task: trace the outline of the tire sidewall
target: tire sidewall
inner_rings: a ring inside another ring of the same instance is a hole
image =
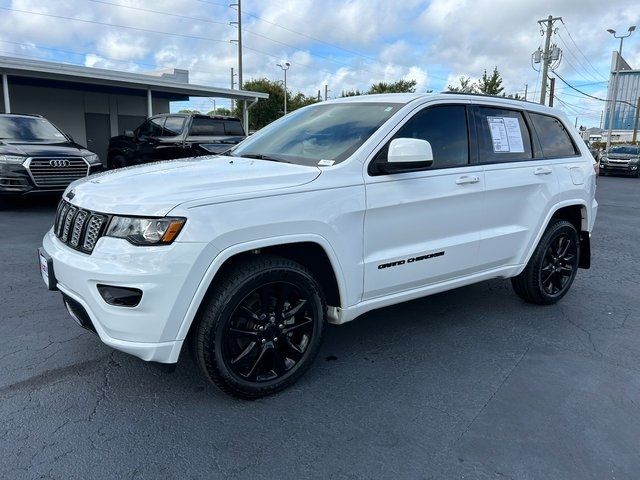
[[[288,268],[278,268],[278,269],[257,273],[245,279],[225,300],[225,306],[215,316],[214,324],[215,334],[209,337],[212,344],[204,345],[203,353],[207,364],[214,363],[216,372],[224,382],[232,385],[236,389],[249,394],[254,394],[258,391],[266,393],[280,390],[292,383],[304,373],[313,361],[319,349],[324,326],[324,304],[319,292],[319,287],[313,278],[304,272]],[[262,285],[277,282],[288,282],[296,286],[301,292],[311,302],[314,315],[314,332],[310,342],[303,356],[294,369],[281,377],[265,382],[249,382],[239,377],[229,369],[223,357],[225,349],[225,332],[234,312],[238,306],[249,294]]]

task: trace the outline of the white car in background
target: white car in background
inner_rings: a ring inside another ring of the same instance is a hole
[[[70,314],[82,325],[95,331],[104,343],[149,361],[174,364],[187,343],[204,375],[229,394],[251,399],[275,392],[292,384],[305,372],[318,352],[326,322],[342,324],[374,309],[493,278],[511,278],[515,292],[529,303],[552,304],[567,294],[579,267],[590,267],[590,235],[596,215],[594,164],[590,152],[563,115],[547,107],[498,97],[452,94],[392,94],[352,97],[320,103],[293,112],[246,139],[226,155],[156,163],[102,174],[71,184],[60,203],[53,228],[46,234],[40,253],[42,275],[50,289],[59,289]]]

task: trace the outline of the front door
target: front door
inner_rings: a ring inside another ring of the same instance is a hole
[[[108,114],[85,113],[85,120],[87,144],[87,148],[98,155],[103,163],[104,165],[107,157],[107,153],[110,136],[110,118]]]
[[[376,173],[375,162],[385,162],[388,144],[376,155],[366,174],[366,196],[367,208],[364,227],[364,300],[391,294],[468,275],[476,271],[478,263],[478,244],[484,187],[483,168],[471,162],[473,150],[469,133],[467,108],[464,103],[426,107],[415,114],[390,138],[417,138],[427,140],[431,143],[434,159],[432,165],[417,171],[389,174]]]

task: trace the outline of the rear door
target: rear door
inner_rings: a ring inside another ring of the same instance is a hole
[[[558,193],[557,160],[544,157],[527,113],[522,110],[478,104],[475,108],[477,132],[479,145],[479,161],[484,166],[485,180],[484,208],[482,213],[483,227],[480,232],[479,256],[484,270],[521,263],[523,255],[542,226],[550,207]]]
[[[162,133],[154,147],[154,159],[161,160],[180,158],[189,155],[185,153],[183,136],[185,125],[186,117],[179,115],[170,115],[165,118]]]
[[[429,106],[417,112],[389,138],[370,164],[365,179],[367,207],[364,228],[364,300],[445,281],[470,274],[477,270],[479,229],[484,185],[482,168],[473,162],[475,150],[468,126],[471,121],[465,103]],[[380,173],[376,168],[376,162],[385,162],[388,145],[393,138],[417,138],[430,141],[434,158],[432,166],[417,171],[389,174]]]

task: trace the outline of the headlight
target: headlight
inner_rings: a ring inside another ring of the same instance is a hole
[[[99,156],[96,154],[92,154],[85,157],[84,157],[87,162],[91,165],[100,164],[101,162]]]
[[[636,158],[634,158],[629,160],[629,164],[634,165],[639,163],[640,161],[640,159]]]
[[[25,158],[25,157],[21,156],[11,155],[0,155],[0,163],[9,164],[20,164],[24,162]]]
[[[172,243],[182,229],[186,219],[173,217],[157,218],[140,218],[113,216],[106,231],[105,236],[127,239],[130,243],[137,245],[159,245]]]

